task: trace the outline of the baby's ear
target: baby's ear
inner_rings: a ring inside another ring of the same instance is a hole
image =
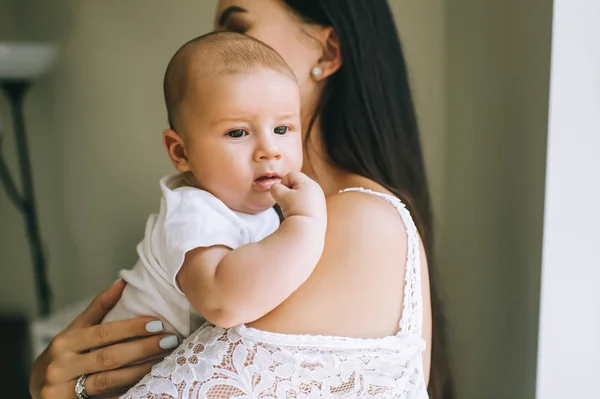
[[[168,129],[163,132],[163,143],[173,164],[178,171],[183,172],[187,172],[191,170],[186,153],[184,141],[178,133],[171,129]]]

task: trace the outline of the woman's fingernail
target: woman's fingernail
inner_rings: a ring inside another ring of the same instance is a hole
[[[161,349],[171,349],[175,348],[179,345],[178,340],[176,336],[172,335],[173,336],[168,336],[163,338],[159,341],[159,345]]]
[[[152,333],[163,331],[163,324],[162,322],[157,320],[158,321],[152,321],[147,323],[145,329],[146,327],[146,331]]]

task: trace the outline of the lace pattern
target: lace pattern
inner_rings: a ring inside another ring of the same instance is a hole
[[[304,399],[328,397],[339,399],[346,398],[412,398],[411,394],[422,384],[422,373],[420,365],[421,354],[425,346],[423,340],[410,335],[402,337],[396,336],[375,346],[376,340],[346,339],[335,337],[281,336],[286,338],[297,337],[313,340],[315,344],[295,345],[277,344],[277,333],[269,344],[254,338],[251,329],[242,326],[229,329],[223,329],[206,323],[182,344],[179,349],[153,368],[151,372],[122,398],[174,399],[201,398],[213,399],[288,398]],[[346,342],[347,348],[325,346],[328,341]]]
[[[387,398],[428,399],[422,368],[422,354],[426,342],[421,338],[422,320],[422,307],[418,232],[409,212],[398,198],[360,188],[354,188],[343,191],[359,191],[383,198],[397,209],[406,227],[408,244],[404,289],[404,300],[399,334],[379,339],[363,339],[340,337],[280,334],[249,328],[243,325],[226,330],[207,323],[196,331],[173,353],[162,362],[154,366],[151,372],[126,394],[121,398],[174,399],[251,399],[281,398],[292,399],[331,398],[339,399],[364,398],[382,399]]]

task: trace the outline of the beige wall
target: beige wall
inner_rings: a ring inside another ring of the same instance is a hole
[[[446,0],[414,1],[391,0],[389,3],[394,13],[408,66],[415,105],[417,111],[421,132],[430,187],[432,191],[435,221],[438,227],[443,223],[442,213],[445,191],[446,128],[445,123],[446,117],[445,76],[446,54],[445,50],[446,44],[444,37],[446,22]]]
[[[56,260],[60,259],[60,231],[49,227],[58,223],[57,207],[60,195],[55,184],[57,173],[56,165],[54,161],[55,155],[50,149],[54,147],[55,131],[47,128],[48,120],[49,85],[47,80],[42,82],[29,93],[25,115],[30,135],[30,147],[33,171],[36,177],[36,189],[39,200],[38,208],[44,228],[46,249]],[[19,311],[31,314],[35,311],[35,298],[33,288],[32,264],[25,236],[24,224],[21,214],[15,211],[13,204],[7,199],[4,190],[0,190],[0,269],[2,273],[0,280],[0,310]],[[27,34],[16,3],[9,1],[0,1],[0,40],[20,40]],[[0,115],[4,128],[4,138],[2,144],[2,151],[17,181],[19,176],[16,167],[16,156],[8,105],[4,96],[0,96]],[[60,290],[60,279],[57,279],[55,289]]]
[[[544,189],[544,178],[548,97],[552,1],[514,0],[504,1],[452,0],[447,2],[446,51],[447,56],[446,79],[447,123],[445,216],[441,238],[440,258],[451,338],[454,369],[461,398],[533,398],[535,394],[535,376]]]
[[[438,225],[440,279],[446,306],[459,398],[533,398],[541,233],[551,3],[513,0],[506,2],[473,0],[391,1],[408,60],[422,132]],[[171,170],[158,138],[165,123],[160,80],[169,57],[184,40],[209,30],[215,0],[179,0],[176,7],[172,2],[156,0],[53,0],[26,0],[19,2],[0,0],[0,39],[50,39],[62,44],[62,55],[55,70],[32,90],[26,106],[41,221],[50,261],[52,283],[59,305],[93,294],[114,280],[118,269],[132,265],[136,258],[135,247],[142,235],[145,218],[158,207],[157,178]],[[35,313],[30,261],[20,217],[1,193],[0,198],[0,307]],[[10,159],[11,141],[2,146]]]
[[[162,104],[161,81],[168,58],[184,40],[209,30],[215,1],[179,1],[177,7],[166,1],[94,1],[62,0],[56,1],[28,0],[18,3],[7,0],[0,0],[1,18],[19,22],[0,27],[0,39],[51,40],[61,44],[61,57],[54,71],[37,84],[27,98],[27,118],[35,180],[44,238],[49,256],[52,283],[59,305],[91,295],[116,279],[118,269],[132,266],[136,257],[135,246],[142,236],[145,218],[158,207],[158,177],[172,170],[160,143],[160,136],[166,120]],[[35,306],[29,255],[20,217],[2,193],[0,197],[0,265],[3,271],[18,271],[0,280],[0,306],[35,314]],[[12,162],[12,141],[4,143],[4,152]]]

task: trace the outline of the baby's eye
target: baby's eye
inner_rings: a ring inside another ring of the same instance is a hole
[[[232,138],[241,138],[248,134],[245,130],[241,129],[236,129],[227,133],[226,135]]]
[[[279,126],[274,129],[274,133],[279,135],[283,135],[287,133],[288,131],[288,127],[286,126]]]

